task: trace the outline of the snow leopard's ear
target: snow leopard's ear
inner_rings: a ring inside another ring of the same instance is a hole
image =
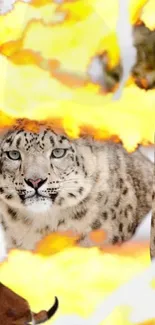
[[[0,147],[2,143],[6,136],[10,134],[8,133],[11,133],[11,130],[9,129],[0,129]]]
[[[5,136],[6,130],[4,133],[4,130],[0,130],[0,147],[1,145],[1,144]]]

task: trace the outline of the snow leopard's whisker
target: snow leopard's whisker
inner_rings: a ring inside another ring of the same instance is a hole
[[[72,179],[68,179],[60,181],[60,183],[64,183],[68,182],[77,181],[77,178],[70,178]]]
[[[65,187],[61,189],[63,190],[61,191],[73,191],[78,192],[78,188],[76,187]]]
[[[12,188],[16,189],[13,187],[15,186],[10,185],[12,186],[8,185],[10,186],[4,185],[5,186],[1,185],[0,187],[3,188],[9,188],[7,189]]]
[[[80,181],[79,183],[76,177],[75,179],[65,180],[61,183],[63,184],[70,183],[77,181],[78,184],[80,184]],[[85,180],[85,184],[90,181],[90,178]]]

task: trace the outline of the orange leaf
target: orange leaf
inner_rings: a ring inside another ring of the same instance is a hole
[[[103,244],[103,243],[106,238],[106,232],[105,234],[104,230],[97,230],[92,232],[91,232],[89,236],[92,241],[96,244]]]
[[[79,237],[73,234],[74,233],[70,231],[66,231],[66,232],[53,233],[47,236],[41,241],[37,244],[35,251],[35,253],[38,253],[45,256],[51,255],[61,251],[67,248],[75,246]]]
[[[39,7],[44,6],[51,3],[52,2],[54,1],[51,0],[31,0],[31,5],[35,7]]]
[[[30,50],[22,50],[20,51],[15,53],[11,56],[11,60],[16,64],[22,65],[24,64],[28,65],[31,64],[35,64],[40,65],[43,60],[41,56],[39,54],[35,53]]]
[[[120,256],[134,256],[138,255],[138,257],[140,253],[144,253],[144,252],[148,251],[148,257],[149,255],[149,244],[146,240],[146,242],[128,242],[121,245],[111,245],[103,246],[102,248],[104,253],[116,254]]]
[[[22,46],[22,41],[20,40],[16,40],[14,41],[9,41],[5,43],[0,46],[0,51],[2,54],[7,56],[8,57],[9,57],[20,50]]]

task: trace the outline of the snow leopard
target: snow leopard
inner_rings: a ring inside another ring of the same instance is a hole
[[[0,147],[0,223],[4,231],[8,251],[13,248],[33,250],[38,242],[47,235],[54,232],[71,230],[79,236],[79,245],[87,247],[93,245],[89,237],[90,232],[101,229],[106,233],[105,244],[120,244],[130,239],[134,234],[143,217],[150,211],[152,202],[152,189],[153,165],[150,160],[141,153],[138,149],[132,153],[128,153],[121,144],[110,141],[103,141],[95,140],[91,137],[81,137],[77,139],[71,139],[64,133],[59,133],[45,127],[37,133],[18,129],[11,129],[1,134]]]

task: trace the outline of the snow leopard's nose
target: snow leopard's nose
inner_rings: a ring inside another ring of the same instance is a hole
[[[25,179],[26,184],[31,187],[37,190],[39,188],[46,182],[47,178],[45,179],[37,178],[39,179]]]

